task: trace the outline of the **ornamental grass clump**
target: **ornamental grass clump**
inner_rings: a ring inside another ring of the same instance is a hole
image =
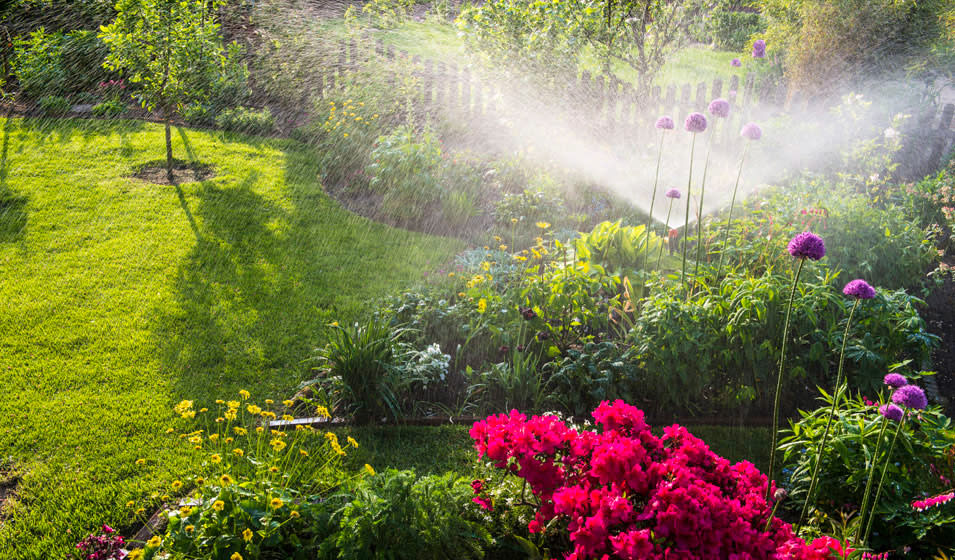
[[[791,256],[799,260],[793,279],[786,315],[781,345],[778,376],[774,399],[773,420],[771,440],[771,450],[768,474],[771,479],[774,475],[778,430],[779,405],[785,359],[785,354],[792,308],[798,281],[804,264],[807,259],[818,260],[825,256],[825,244],[821,237],[808,231],[796,235],[789,243],[787,249]],[[769,487],[767,487],[765,500],[769,502],[772,495]]]
[[[776,490],[753,465],[745,461],[734,464],[712,452],[704,443],[678,424],[664,428],[661,438],[652,434],[642,411],[620,400],[602,402],[592,414],[597,430],[574,429],[554,415],[527,417],[515,410],[476,422],[470,432],[479,455],[504,472],[504,478],[514,476],[522,480],[533,496],[520,501],[534,507],[535,517],[527,526],[532,534],[566,530],[571,549],[565,558],[579,560],[613,557],[636,560],[742,558],[828,559],[839,542],[827,536],[808,544],[794,535],[789,525],[775,518],[762,530],[770,516],[770,506],[763,498],[764,489]],[[513,502],[509,496],[496,504],[490,480],[474,482],[475,502],[488,511]]]
[[[686,263],[688,231],[689,209],[692,190],[692,175],[696,135],[705,131],[707,126],[707,121],[705,116],[701,113],[693,112],[685,120],[684,126],[687,131],[693,133],[691,144],[688,181],[687,186],[687,199],[684,228],[684,234],[682,249],[682,262],[681,283],[686,291]]]
[[[746,142],[740,158],[738,173],[734,187],[730,206],[726,224],[724,228],[723,237],[720,249],[720,258],[716,278],[717,282],[720,280],[725,252],[727,239],[732,220],[733,212],[744,161],[750,142]],[[753,141],[760,140],[762,132],[757,124],[750,122],[743,126],[740,133],[741,137]]]
[[[644,251],[645,255],[644,264],[644,270],[648,269],[647,268],[649,253],[650,229],[658,184],[659,174],[662,158],[663,144],[666,132],[675,128],[674,120],[668,116],[661,116],[656,121],[655,126],[660,132],[660,141],[653,188],[650,207],[645,232],[645,244]]]
[[[874,298],[876,294],[875,289],[865,281],[861,279],[855,279],[846,284],[842,293],[854,300],[848,316],[840,353],[832,404],[830,408],[829,415],[823,435],[816,453],[816,461],[809,487],[797,524],[797,528],[803,523],[810,502],[815,489],[822,461],[822,457],[835,416],[842,392],[845,351],[853,316],[861,301]]]
[[[666,191],[665,195],[669,200],[668,208],[664,231],[668,231],[668,242],[670,237],[673,237],[673,230],[669,230],[669,221],[672,209],[673,201],[682,197],[679,189],[672,188]],[[656,268],[659,269],[662,261],[663,248],[665,244],[661,244]]]

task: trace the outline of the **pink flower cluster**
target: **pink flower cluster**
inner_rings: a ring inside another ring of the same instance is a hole
[[[565,558],[572,560],[615,558],[629,559],[826,560],[843,547],[822,537],[809,544],[794,536],[789,525],[775,517],[768,532],[763,530],[771,509],[764,499],[767,478],[748,462],[733,464],[712,452],[702,441],[677,424],[666,428],[662,437],[653,436],[642,411],[619,400],[602,403],[592,414],[601,431],[575,430],[553,415],[527,417],[516,410],[475,423],[470,432],[480,456],[485,456],[497,467],[523,479],[541,504],[528,530],[539,533],[553,518],[565,523],[573,549]],[[490,509],[486,481],[474,481],[475,501]]]
[[[949,493],[936,496],[922,500],[917,500],[912,502],[911,506],[918,511],[923,511],[932,507],[943,504],[955,498],[955,492],[949,492]]]
[[[75,560],[119,560],[126,557],[126,552],[123,548],[126,544],[122,536],[118,535],[114,529],[108,525],[102,524],[102,534],[91,534],[75,545],[76,553],[68,555],[68,559]]]

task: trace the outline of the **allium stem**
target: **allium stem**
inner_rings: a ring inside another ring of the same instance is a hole
[[[694,133],[691,140],[691,148],[689,168],[689,175],[687,187],[687,199],[685,217],[685,222],[683,234],[682,253],[682,261],[681,284],[683,284],[685,292],[687,290],[685,278],[686,272],[687,240],[689,236],[688,233],[688,223],[690,206],[692,182],[692,174],[696,134]]]
[[[665,244],[669,245],[669,219],[671,214],[673,202],[673,198],[670,198],[670,202],[668,208],[667,216],[665,222],[664,234]],[[661,245],[658,258],[658,262],[656,268],[659,269],[662,261],[662,255],[664,248],[664,244]]]
[[[719,282],[721,274],[729,230],[731,225],[733,210],[735,205],[735,201],[743,167],[744,160],[749,146],[749,141],[745,145],[741,157],[737,176],[731,200],[731,203],[727,220],[723,233],[723,237],[720,248],[720,258],[716,277],[716,281]]]
[[[663,144],[665,135],[665,130],[661,130],[660,142],[659,146],[653,190],[649,212],[646,227],[644,234],[646,239],[644,251],[645,255],[644,266],[643,268],[645,272],[647,269],[649,254],[650,231],[655,200],[657,191],[659,174],[661,165]]]
[[[806,258],[799,258],[799,263],[794,277],[785,318],[783,336],[781,346],[780,362],[775,395],[774,400],[773,419],[771,443],[771,450],[768,474],[766,502],[769,503],[772,496],[772,482],[774,477],[775,457],[776,453],[780,396],[781,392],[786,347],[791,314],[797,285]],[[772,517],[772,513],[767,523],[771,523]]]
[[[871,493],[872,483],[874,476],[876,464],[878,461],[885,432],[889,422],[888,418],[883,417],[882,426],[880,430],[876,447],[871,463],[869,467],[869,472],[863,497],[863,501],[860,509],[859,516],[860,524],[856,532],[855,539],[856,541],[859,535],[862,531],[862,526],[865,522],[865,513],[867,509]]]
[[[698,245],[697,252],[697,258],[694,270],[694,278],[698,277],[700,263],[702,259],[702,251],[703,245],[702,232],[702,217],[706,178],[707,178],[708,164],[713,144],[719,131],[720,120],[717,120],[708,138],[706,155],[704,161],[698,209],[697,214],[697,241]]]
[[[863,548],[868,541],[873,521],[876,513],[876,509],[885,478],[888,465],[891,460],[895,444],[906,418],[904,414],[902,418],[898,423],[896,430],[889,448],[888,454],[884,463],[879,482],[872,504],[872,508],[862,541]]]
[[[823,436],[816,453],[816,460],[810,484],[807,493],[805,501],[795,528],[797,530],[804,520],[817,480],[822,461],[822,458],[833,421],[835,417],[842,388],[842,376],[844,363],[845,351],[852,319],[853,315],[861,300],[856,298],[849,314],[842,344],[836,381],[833,397],[832,405],[830,409],[829,416]]]

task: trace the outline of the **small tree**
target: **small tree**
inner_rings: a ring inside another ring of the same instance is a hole
[[[138,98],[143,107],[151,111],[157,111],[165,123],[166,161],[168,181],[173,182],[172,169],[171,118],[188,102],[202,100],[206,98],[225,61],[219,27],[213,16],[223,0],[118,0],[116,5],[117,17],[111,24],[102,28],[101,37],[110,49],[104,65],[109,69],[125,72],[130,82],[139,85]]]

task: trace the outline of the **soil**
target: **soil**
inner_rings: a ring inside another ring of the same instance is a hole
[[[203,181],[214,176],[214,170],[211,166],[186,162],[179,160],[173,160],[173,178],[170,182],[164,161],[160,162],[151,162],[140,167],[133,173],[132,177],[150,183],[164,185],[176,185],[184,183]]]
[[[0,522],[5,518],[5,507],[6,501],[15,495],[21,479],[17,474],[10,472],[6,472],[0,469]]]

